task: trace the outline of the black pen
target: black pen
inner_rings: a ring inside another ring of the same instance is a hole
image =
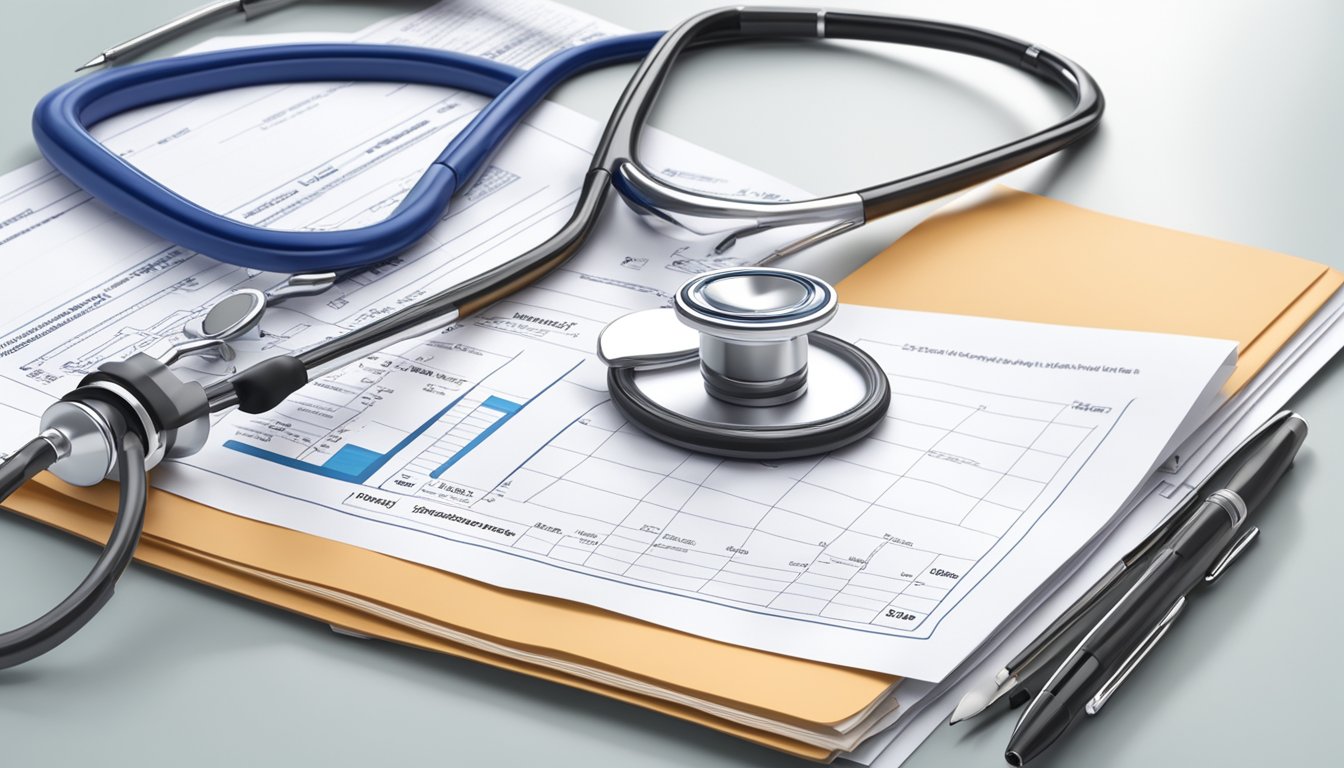
[[[1083,711],[1094,716],[1169,628],[1185,604],[1186,596],[1199,583],[1216,580],[1232,560],[1258,535],[1258,527],[1238,534],[1250,511],[1259,507],[1293,460],[1307,433],[1306,423],[1295,414],[1290,414],[1250,453],[1224,487],[1208,495],[1193,516],[1184,523],[1160,549],[1136,582],[1073,650],[1025,710],[1011,737],[1004,757],[1010,765],[1021,766],[1034,759],[1059,738]]]
[[[949,720],[950,725],[980,715],[1016,708],[1028,702],[1047,682],[1064,659],[1132,586],[1152,559],[1152,555],[1167,543],[1175,531],[1195,515],[1210,492],[1226,485],[1228,479],[1292,413],[1284,410],[1265,422],[1224,458],[1198,486],[1192,489],[1145,538],[1124,555],[1080,597],[990,680],[970,690],[963,696]]]
[[[1064,659],[1134,584],[1142,573],[1147,560],[1139,560],[1106,580],[1106,590],[1074,607],[1065,615],[1070,620],[1047,630],[1048,642],[1032,644],[1040,647],[1030,654],[1025,654],[1011,666],[1011,673],[967,693],[958,704],[948,721],[950,725],[978,715],[1017,708],[1030,701],[1045,685]]]

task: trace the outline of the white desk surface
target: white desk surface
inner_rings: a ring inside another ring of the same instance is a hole
[[[58,652],[0,675],[0,765],[466,765],[777,766],[803,763],[634,707],[455,659],[338,636],[322,625],[136,565],[130,569],[108,609]],[[1094,72],[1109,100],[1101,132],[1051,172],[1045,194],[1102,212],[1291,253],[1344,268],[1340,181],[1344,178],[1344,3],[1318,2],[1239,3],[893,2],[847,0],[841,4],[965,22],[1033,39],[1073,57]],[[1344,472],[1329,470],[1344,460],[1343,374],[1337,359],[1294,401],[1313,429],[1295,469],[1264,511],[1262,540],[1217,588],[1199,596],[1170,635],[1097,719],[1075,730],[1039,766],[1318,766],[1337,762],[1344,666],[1336,660],[1344,634],[1338,595],[1344,549]],[[833,57],[802,62],[735,49],[716,53],[677,82],[654,121],[663,128],[822,192],[898,174],[1016,131],[1014,118],[971,84],[945,80],[937,71]],[[92,54],[193,6],[193,0],[50,0],[8,4],[0,32],[0,170],[38,158],[27,127],[32,104]],[[93,547],[4,513],[0,523],[0,628],[26,621],[64,596],[92,562]],[[246,24],[239,17],[180,38],[159,55],[219,34],[355,28],[426,2],[308,2]],[[982,725],[941,729],[911,758],[910,767],[999,765],[1012,717]],[[710,0],[571,0],[572,4],[633,29],[666,28]],[[881,227],[871,227],[798,264],[835,279],[885,244]],[[602,120],[629,70],[597,73],[563,89],[558,100]],[[897,121],[839,147],[864,162],[846,163],[816,147],[845,126],[850,106],[869,118]],[[803,102],[744,97],[771,77],[791,78]],[[979,103],[980,122],[963,131],[942,130],[967,102]],[[740,117],[775,109],[777,131],[742,131]],[[807,109],[811,97],[832,107]]]

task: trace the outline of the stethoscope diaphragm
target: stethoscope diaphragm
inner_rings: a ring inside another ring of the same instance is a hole
[[[682,285],[673,308],[637,312],[610,323],[599,340],[599,356],[608,366],[608,386],[613,403],[636,426],[660,440],[689,449],[738,459],[781,459],[833,451],[865,436],[883,420],[890,400],[889,383],[879,364],[859,347],[816,330],[834,317],[837,307],[834,289],[815,277],[781,269],[737,268],[703,274]]]

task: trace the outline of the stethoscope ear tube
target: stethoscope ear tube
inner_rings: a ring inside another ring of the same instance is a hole
[[[0,669],[11,667],[33,659],[58,646],[84,626],[110,599],[117,581],[131,560],[143,529],[148,478],[145,469],[145,452],[141,439],[122,424],[117,454],[120,487],[119,510],[105,548],[90,572],[68,597],[44,615],[26,625],[0,635]],[[0,501],[59,458],[57,448],[46,437],[38,437],[26,444],[0,466]]]
[[[848,223],[857,219],[850,208],[856,200],[861,210],[856,225],[977,185],[1049,155],[1090,134],[1099,124],[1106,104],[1099,85],[1081,65],[1044,47],[1006,35],[970,26],[875,13],[804,9],[732,7],[706,12],[669,31],[636,72],[604,134],[597,154],[612,165],[614,176],[621,164],[638,164],[638,137],[667,77],[681,53],[698,44],[739,39],[781,37],[800,39],[859,40],[937,49],[990,60],[1024,72],[1064,92],[1074,104],[1069,113],[1050,126],[1007,143],[928,170],[844,194],[818,199],[748,204],[678,188],[650,173],[644,183],[641,197],[660,199],[686,210],[661,212],[664,219],[675,220],[673,213],[710,214],[717,205],[721,215],[749,216],[770,227],[793,222],[802,209],[814,221]]]

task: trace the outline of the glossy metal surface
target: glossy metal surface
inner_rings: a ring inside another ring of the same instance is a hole
[[[698,365],[690,364],[649,371],[641,371],[634,380],[642,393],[657,405],[696,421],[718,426],[773,426],[793,424],[818,424],[841,416],[867,396],[866,382],[848,359],[822,347],[813,346],[808,366],[808,386],[804,395],[787,404],[762,408],[725,402],[707,393]]]
[[[690,279],[677,292],[674,307],[678,320],[700,334],[699,356],[706,389],[717,398],[733,404],[758,407],[775,406],[802,396],[807,387],[808,335],[832,319],[838,306],[834,289],[816,277],[781,269],[751,267],[720,270]]]
[[[40,429],[45,433],[49,431],[56,432],[65,443],[65,450],[57,449],[59,459],[47,469],[62,480],[73,485],[86,487],[98,484],[115,471],[115,440],[107,419],[98,409],[108,407],[100,403],[88,404],[69,401],[57,401],[42,414]],[[48,439],[55,446],[60,441]]]
[[[639,391],[660,407],[693,420],[717,427],[774,427],[786,425],[823,423],[841,416],[861,402],[867,394],[865,379],[848,358],[824,347],[813,345],[808,366],[808,384],[805,394],[790,402],[765,408],[740,405],[723,401],[706,392],[699,366],[691,364],[640,372],[635,381]]]
[[[1260,527],[1252,527],[1240,535],[1218,559],[1205,577],[1205,582],[1210,584],[1219,580],[1224,574],[1229,566],[1239,558],[1251,544],[1257,540],[1260,532]]]
[[[778,247],[779,256],[812,245],[863,224],[865,220],[863,199],[856,193],[795,202],[765,203],[704,196],[667,184],[632,161],[619,162],[613,173],[612,182],[621,199],[650,227],[663,234],[682,239],[691,239],[708,236],[717,237],[714,252],[724,253],[742,238],[778,227],[813,224],[814,229],[793,242]]]
[[[96,380],[81,386],[102,389],[110,393],[124,403],[134,414],[148,442],[144,449],[145,470],[154,468],[164,457],[166,450],[164,436],[157,427],[153,418],[137,396],[118,383],[108,380]],[[108,479],[112,479],[115,475],[109,474]]]
[[[260,290],[249,288],[244,288],[236,291],[211,307],[199,324],[189,328],[188,335],[196,335],[201,338],[230,340],[245,335],[258,325],[268,304],[267,296]]]
[[[698,353],[699,333],[680,322],[673,309],[657,308],[627,314],[609,323],[599,334],[597,356],[607,367],[628,368],[643,370],[680,364],[696,359]]]
[[[196,356],[215,357],[228,361],[233,360],[237,354],[225,338],[189,338],[185,341],[173,342],[169,341],[154,345],[147,353],[154,357],[165,366],[172,366],[183,358]]]
[[[797,396],[780,398],[768,406],[735,402],[714,391],[715,382],[704,374],[703,366],[692,363],[643,371],[617,368],[609,369],[607,380],[613,403],[634,424],[658,439],[685,448],[726,457],[757,460],[814,455],[834,450],[860,438],[873,429],[885,415],[890,399],[890,387],[877,362],[857,347],[819,332],[811,335],[811,356],[806,383]]]
[[[821,328],[834,317],[838,303],[834,289],[818,278],[802,273],[776,268],[747,267],[726,269],[697,276],[683,284],[676,294],[675,307],[682,322],[702,333],[726,339],[750,342],[776,341],[801,336]]]
[[[808,387],[808,335],[834,317],[837,305],[834,289],[815,277],[785,270],[752,267],[724,269],[690,278],[677,292],[674,307],[636,312],[613,321],[601,334],[598,344],[599,357],[611,368],[644,371],[666,368],[698,359],[702,390],[715,399],[734,406],[764,408],[784,426],[806,423],[791,420],[792,414],[776,407],[803,397]],[[700,417],[691,412],[679,412],[694,421]]]

